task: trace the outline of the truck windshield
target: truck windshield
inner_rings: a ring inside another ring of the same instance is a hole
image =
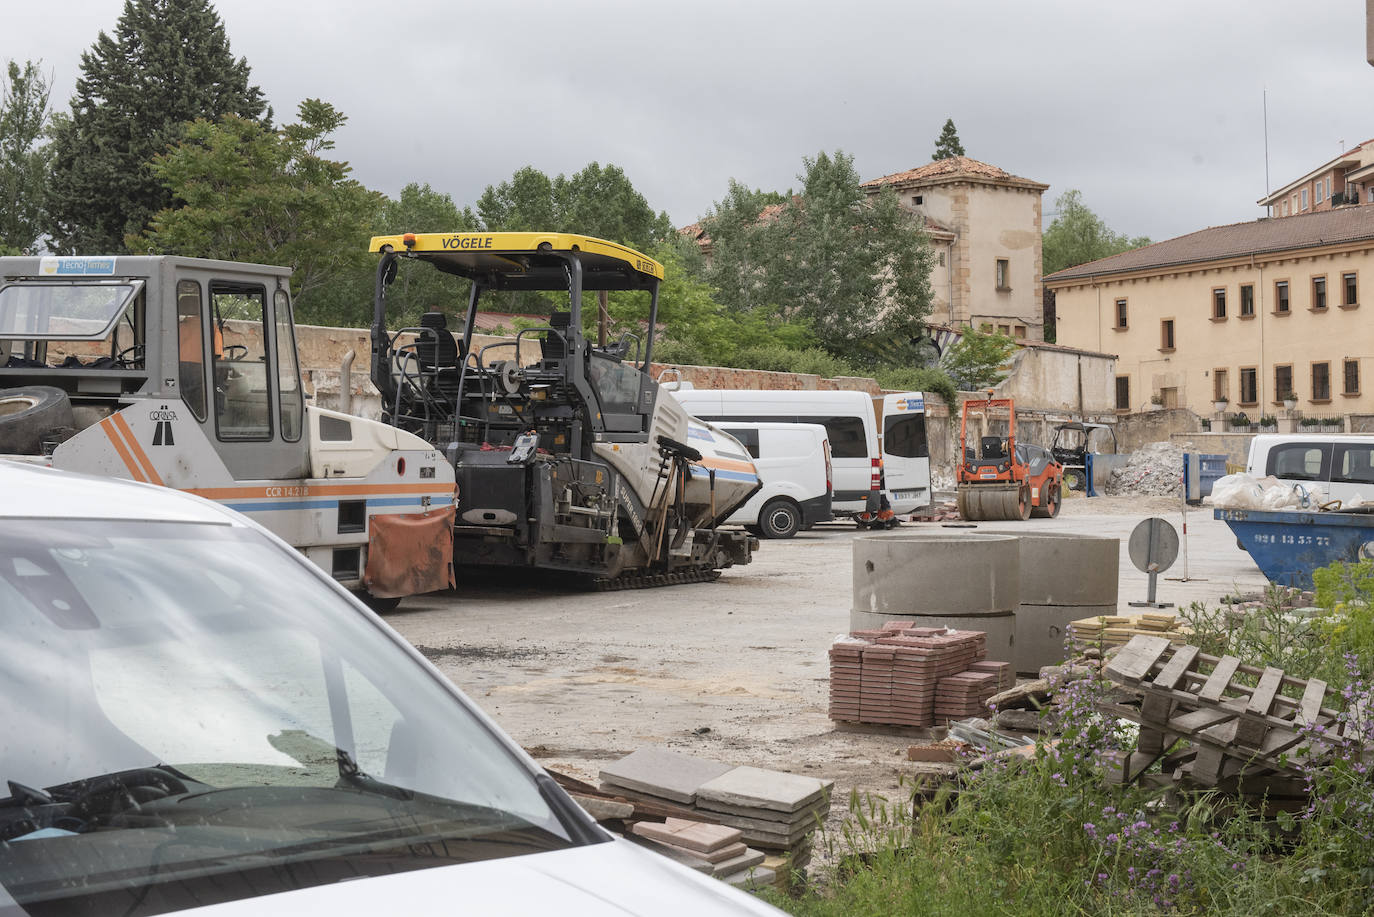
[[[81,913],[148,913],[372,875],[557,849],[573,844],[530,772],[441,682],[292,555],[254,531],[209,524],[0,520],[0,692],[0,780],[8,781],[8,798],[0,799],[0,898]]]
[[[141,281],[131,282],[88,282],[82,283],[26,282],[8,284],[0,288],[0,339],[49,340],[105,340],[142,285]]]

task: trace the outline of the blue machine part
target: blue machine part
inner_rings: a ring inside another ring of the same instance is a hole
[[[1374,556],[1374,514],[1356,513],[1231,509],[1214,509],[1214,518],[1224,520],[1271,583],[1303,589],[1313,589],[1313,571],[1338,561],[1354,562]]]
[[[1183,481],[1185,498],[1190,505],[1199,505],[1203,498],[1211,494],[1214,483],[1226,474],[1227,454],[1184,453]]]

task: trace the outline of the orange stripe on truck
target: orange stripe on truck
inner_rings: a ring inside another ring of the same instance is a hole
[[[114,449],[123,462],[132,479],[139,482],[148,482],[137,466],[132,456],[122,440],[120,433],[115,427],[113,420],[119,415],[113,415],[99,423]]]
[[[165,486],[163,481],[121,414],[112,414],[110,419],[127,440],[128,445],[139,464],[146,472],[147,480],[160,486]]]

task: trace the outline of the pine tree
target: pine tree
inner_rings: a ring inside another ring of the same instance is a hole
[[[102,31],[92,48],[82,54],[81,71],[68,116],[55,119],[48,230],[58,251],[116,253],[125,251],[125,238],[141,234],[152,215],[172,204],[172,196],[153,173],[152,158],[180,141],[186,124],[200,117],[212,121],[230,114],[271,124],[260,89],[249,84],[250,69],[245,59],[233,57],[221,19],[208,0],[126,0],[112,37]]]
[[[935,150],[932,156],[933,162],[953,157],[966,155],[965,150],[960,140],[952,118],[947,118],[940,135],[937,139]]]
[[[31,60],[22,69],[12,59],[8,64],[8,82],[0,91],[0,203],[0,254],[17,254],[34,249],[42,234],[41,222],[48,175],[48,148],[39,142],[48,123],[49,83]]]

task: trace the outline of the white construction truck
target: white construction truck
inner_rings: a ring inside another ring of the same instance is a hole
[[[408,595],[446,588],[452,583],[451,534],[457,496],[453,466],[426,441],[391,425],[305,405],[296,351],[287,268],[173,256],[35,257],[0,257],[0,458],[175,487],[222,503],[250,516],[292,544],[346,587],[383,610]]]

